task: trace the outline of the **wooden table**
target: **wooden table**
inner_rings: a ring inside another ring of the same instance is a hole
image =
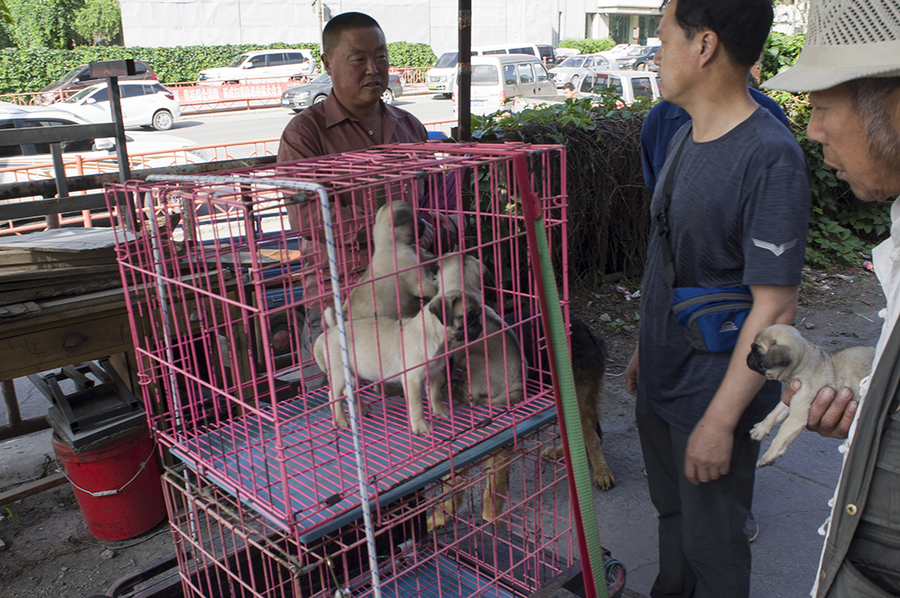
[[[0,378],[3,382],[4,396],[10,420],[8,426],[0,426],[0,440],[50,427],[42,417],[22,421],[18,416],[18,407],[12,383],[14,379],[73,364],[133,351],[133,344],[124,293],[121,287],[77,296],[28,302],[32,311],[0,319]]]

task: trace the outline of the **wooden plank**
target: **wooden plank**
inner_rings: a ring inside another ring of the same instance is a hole
[[[32,272],[0,272],[0,283],[32,280],[38,277],[42,278],[53,277],[66,277],[80,275],[94,275],[100,273],[119,272],[118,264],[114,263],[112,264],[106,264],[87,266],[78,266],[62,269],[55,269],[43,270],[38,273]]]
[[[121,279],[117,276],[111,274],[103,277],[83,277],[71,279],[64,279],[60,282],[52,281],[48,284],[33,284],[26,287],[7,290],[0,288],[0,306],[19,302],[40,300],[63,296],[70,296],[83,294],[111,288],[121,287]]]
[[[12,145],[54,143],[77,141],[94,138],[116,137],[116,126],[112,123],[103,123],[101,124],[69,125],[60,125],[45,127],[30,127],[19,129],[4,129],[4,145]]]
[[[133,342],[126,310],[123,308],[119,313],[98,315],[76,322],[59,321],[56,326],[20,331],[19,335],[9,337],[0,342],[0,380],[13,379],[34,373],[133,350]]]
[[[27,497],[64,484],[69,482],[62,472],[57,472],[41,479],[21,485],[11,490],[0,493],[0,507],[10,504]]]

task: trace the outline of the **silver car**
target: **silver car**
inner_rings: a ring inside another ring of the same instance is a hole
[[[561,88],[567,83],[572,83],[577,89],[579,80],[581,79],[585,70],[592,72],[615,70],[615,64],[610,62],[607,58],[599,54],[591,54],[587,55],[582,55],[570,56],[557,66],[549,70],[554,76],[554,81],[557,88]]]
[[[331,75],[323,74],[309,83],[287,89],[282,93],[281,102],[282,107],[290,108],[295,112],[299,112],[315,103],[323,102],[332,90]],[[401,96],[403,90],[398,74],[389,74],[389,86],[381,97],[386,104],[392,104],[395,98]]]

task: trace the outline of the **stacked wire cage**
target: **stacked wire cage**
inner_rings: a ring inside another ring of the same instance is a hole
[[[551,360],[541,317],[543,294],[536,277],[538,251],[527,241],[523,200],[534,192],[558,272],[566,271],[565,154],[558,146],[425,143],[393,146],[205,176],[173,177],[109,187],[106,195],[116,222],[118,260],[127,295],[141,387],[152,429],[170,464],[162,477],[186,596],[527,596],[572,565],[578,557],[564,464],[540,455],[558,441]],[[385,247],[374,232],[376,214],[402,205],[411,207],[415,221],[408,244],[415,249],[416,263],[404,269],[398,262],[399,222],[390,222],[393,272],[366,277],[369,257]],[[400,277],[413,272],[416,284],[411,316],[390,323],[377,303],[376,282],[385,279],[399,300]],[[313,367],[317,356],[301,346],[306,318],[325,311],[325,374]],[[459,282],[460,311],[450,311],[444,274],[453,262],[461,269],[475,258],[479,276]],[[348,296],[355,290],[382,311],[371,337],[364,335]],[[329,390],[337,371],[350,382],[340,395]],[[425,427],[416,427],[410,403],[423,403]],[[361,363],[374,361],[379,375],[360,377]],[[568,314],[566,277],[560,276],[560,301]],[[428,397],[436,388],[445,411],[439,413]],[[412,350],[416,334],[427,349]]]

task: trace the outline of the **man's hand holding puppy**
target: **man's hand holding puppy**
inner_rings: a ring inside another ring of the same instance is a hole
[[[818,392],[810,409],[807,425],[807,429],[818,433],[824,437],[843,439],[848,437],[850,427],[855,417],[859,404],[853,400],[853,392],[846,387],[837,392],[829,387],[824,387]],[[790,384],[786,385],[782,394],[782,401],[789,406],[792,398],[801,387],[800,381],[794,379]]]

